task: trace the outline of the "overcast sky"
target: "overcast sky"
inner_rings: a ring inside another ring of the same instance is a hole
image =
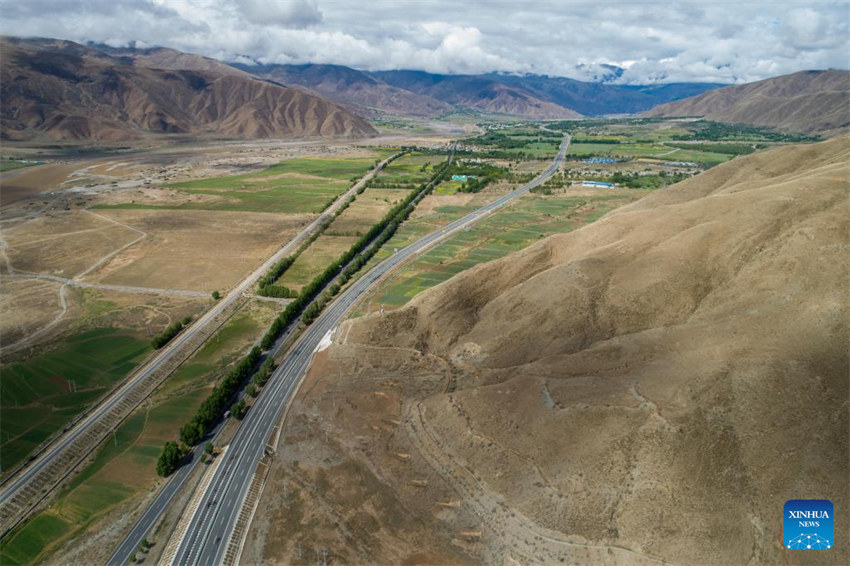
[[[687,81],[747,82],[803,69],[850,68],[849,1],[702,1],[678,0],[674,2],[550,1],[392,0],[0,0],[0,30],[3,34],[48,37],[122,45],[133,43],[171,47],[228,61],[251,59],[266,63],[337,63],[361,69],[416,69],[442,73],[525,72],[583,78],[599,64],[606,63],[627,68],[620,81],[631,83]]]

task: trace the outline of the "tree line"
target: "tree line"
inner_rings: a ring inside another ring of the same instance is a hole
[[[348,250],[303,288],[296,299],[287,305],[274,321],[261,342],[263,349],[269,348],[285,329],[301,315],[304,323],[309,324],[316,318],[323,308],[353,276],[395,232],[400,224],[409,216],[415,206],[415,202],[431,190],[443,177],[449,166],[448,162],[444,162],[435,168],[435,172],[428,184],[423,184],[392,209]],[[338,276],[340,277],[319,300],[314,301],[322,290]],[[375,245],[371,247],[367,253],[363,253],[374,240]]]
[[[244,380],[252,374],[254,367],[261,357],[261,350],[256,345],[250,352],[236,367],[231,370],[221,382],[214,387],[210,395],[204,400],[193,418],[180,429],[180,440],[190,447],[195,444],[205,436],[212,426],[223,414],[229,401],[239,388]]]
[[[289,269],[296,260],[332,223],[342,213],[353,203],[357,196],[365,190],[369,183],[365,183],[352,197],[347,200],[336,210],[332,216],[321,223],[316,231],[312,233],[306,242],[300,246],[296,252],[278,261],[258,282],[257,295],[281,298],[293,298],[298,295],[295,291],[284,287],[280,288],[272,287],[277,280]],[[399,152],[387,159],[388,165],[412,150],[404,147]],[[323,209],[327,208],[335,199],[334,197]],[[380,164],[379,160],[376,165]]]

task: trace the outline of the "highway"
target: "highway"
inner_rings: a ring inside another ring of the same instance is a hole
[[[555,172],[563,161],[571,138],[565,135],[557,156],[551,165],[532,181],[436,231],[429,234],[386,258],[339,295],[304,333],[279,366],[243,420],[226,453],[226,460],[220,464],[205,493],[178,549],[175,559],[176,564],[221,564],[242,505],[267,442],[283,411],[307,370],[320,341],[342,321],[353,306],[381,279],[409,259],[418,255],[454,234],[483,219],[509,202],[541,184]]]
[[[186,329],[150,358],[98,405],[80,419],[65,433],[57,437],[37,454],[34,460],[11,475],[3,481],[3,489],[0,493],[0,508],[7,508],[10,517],[9,506],[13,502],[15,508],[20,508],[10,520],[4,513],[3,537],[27,515],[33,506],[46,495],[39,488],[35,501],[24,490],[42,472],[50,473],[49,466],[76,442],[97,425],[99,421],[114,409],[118,409],[122,400],[149,377],[177,352],[234,302],[251,289],[257,282],[275,263],[293,252],[317,230],[323,222],[331,218],[332,214],[383,167],[392,157],[382,162],[363,177],[295,237],[249,275]],[[59,475],[56,479],[50,478],[48,493],[64,475]]]

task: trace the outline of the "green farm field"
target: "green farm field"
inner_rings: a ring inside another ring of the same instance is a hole
[[[114,438],[104,442],[94,461],[68,484],[50,507],[40,512],[0,545],[0,564],[28,564],[46,559],[61,543],[80,533],[115,507],[149,488],[157,478],[155,470],[157,459],[164,443],[178,438],[179,429],[206,397],[214,384],[263,332],[276,312],[276,306],[258,302],[249,309],[245,309],[233,318],[156,392],[147,406],[131,415],[116,431]]]
[[[42,442],[59,430],[75,416],[129,373],[151,350],[148,340],[135,333],[108,328],[84,332],[65,339],[53,350],[21,362],[4,365],[0,379],[0,400],[3,416],[0,426],[0,456],[4,470],[11,470]],[[68,380],[72,380],[75,391],[70,391]]]
[[[397,188],[401,187],[412,188],[417,185],[427,182],[433,174],[434,166],[446,160],[446,155],[436,154],[424,154],[413,152],[395,160],[386,167],[369,186],[376,188]]]
[[[553,234],[568,232],[594,221],[611,210],[640,198],[646,191],[621,191],[616,194],[592,196],[547,196],[529,195],[521,198],[518,202],[498,212],[470,229],[456,235],[413,262],[389,280],[361,306],[357,313],[373,312],[382,306],[391,309],[401,307],[421,292],[446,280],[480,263],[491,261],[528,246],[542,238]],[[401,246],[433,228],[421,223],[434,219],[420,216],[419,226],[406,226],[399,232],[398,239],[390,240],[388,246]],[[457,218],[476,207],[472,206],[440,206],[434,209],[434,214]]]
[[[700,151],[687,150],[660,144],[627,143],[619,144],[586,143],[571,144],[567,157],[584,157],[594,155],[614,156],[628,158],[650,158],[674,161],[689,161],[701,163],[715,164],[724,162],[734,157],[729,154]]]
[[[357,196],[355,201],[336,218],[326,231],[327,235],[361,236],[386,215],[392,207],[400,202],[411,192],[407,189],[377,189],[369,188]]]
[[[370,157],[348,158],[305,158],[286,160],[259,172],[175,183],[167,187],[187,193],[217,197],[208,201],[191,202],[175,205],[121,203],[113,205],[96,205],[91,208],[168,208],[256,212],[317,213],[324,209],[332,199],[336,198],[375,165],[375,161],[391,155],[393,150],[377,151]]]
[[[0,172],[18,169],[35,165],[38,163],[27,163],[19,161],[11,160],[0,160]]]
[[[298,257],[289,269],[278,279],[276,283],[297,291],[311,281],[329,265],[334,262],[354,244],[359,238],[355,236],[334,236],[322,235],[305,250]]]

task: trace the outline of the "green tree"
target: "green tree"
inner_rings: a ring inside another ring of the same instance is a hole
[[[204,432],[199,424],[198,419],[193,419],[180,429],[180,440],[189,446],[195,445],[202,437]]]
[[[157,462],[156,471],[159,476],[166,477],[175,471],[182,461],[184,454],[178,446],[176,442],[172,441],[166,442]]]
[[[221,296],[220,292],[218,290],[214,290],[211,295],[214,300],[219,300]]]
[[[247,407],[245,403],[244,399],[241,399],[232,405],[230,410],[232,416],[239,420],[242,420],[247,412]]]

